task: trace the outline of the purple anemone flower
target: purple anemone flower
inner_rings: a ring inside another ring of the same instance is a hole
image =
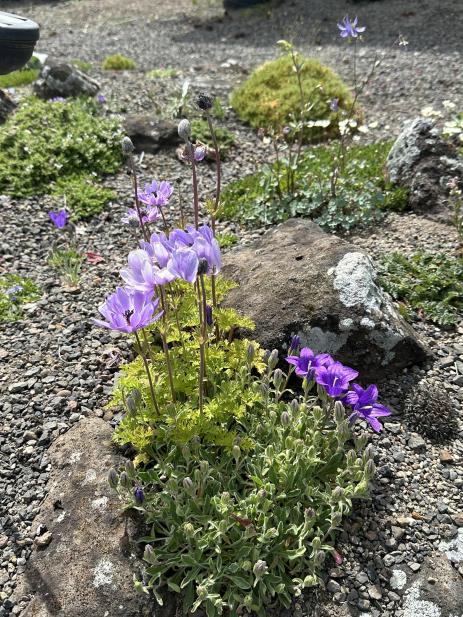
[[[351,37],[353,38],[357,38],[359,34],[363,33],[365,31],[365,27],[357,27],[358,22],[358,18],[356,16],[352,22],[347,15],[342,21],[342,22],[337,24],[340,31],[340,36],[343,38]]]
[[[145,184],[145,191],[138,191],[138,197],[140,201],[148,206],[155,206],[160,207],[167,204],[173,192],[173,186],[168,182],[164,181],[158,182],[155,180],[150,184]]]
[[[167,268],[174,276],[181,278],[187,282],[192,283],[196,281],[199,263],[198,255],[192,250],[188,248],[179,248],[181,249],[174,250],[168,264]]]
[[[118,287],[116,292],[110,295],[99,309],[100,312],[107,321],[96,319],[92,320],[95,325],[102,327],[127,333],[132,333],[149,325],[156,321],[162,316],[163,312],[161,311],[155,314],[159,304],[159,299],[152,300],[152,293],[146,293]]]
[[[286,361],[296,367],[295,371],[298,376],[312,380],[314,377],[316,369],[323,366],[328,365],[334,361],[329,354],[323,354],[315,355],[313,351],[308,346],[301,349],[299,356],[293,355],[287,356]],[[294,349],[292,346],[290,350]]]
[[[57,228],[60,229],[64,228],[66,226],[69,216],[69,215],[64,208],[56,212],[54,211],[49,211],[48,214],[49,217]]]
[[[349,387],[349,382],[356,378],[358,376],[358,372],[351,368],[345,366],[340,362],[336,361],[324,366],[323,365],[318,367],[315,372],[315,381],[324,388],[329,396],[333,398],[341,397],[345,395]]]
[[[159,267],[145,250],[137,249],[129,253],[128,260],[128,267],[121,270],[120,274],[129,289],[146,293],[154,293],[154,289],[156,285],[163,285],[176,279],[174,274],[165,268]]]
[[[382,404],[377,403],[378,393],[377,385],[371,385],[364,389],[359,385],[354,382],[352,385],[353,391],[348,392],[344,400],[348,404],[352,406],[353,412],[349,418],[349,422],[354,423],[360,417],[367,421],[375,432],[380,432],[382,427],[380,423],[376,418],[391,415],[391,411]]]

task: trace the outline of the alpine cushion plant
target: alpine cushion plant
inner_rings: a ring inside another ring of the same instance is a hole
[[[99,310],[105,319],[94,319],[96,326],[114,329],[135,337],[139,356],[122,368],[111,404],[123,405],[125,413],[115,432],[115,442],[130,445],[137,455],[121,470],[109,470],[109,484],[117,490],[126,507],[140,511],[147,526],[143,539],[146,568],[135,587],[154,594],[160,605],[167,590],[182,594],[185,612],[203,607],[209,617],[228,611],[234,616],[246,609],[266,616],[268,605],[276,601],[289,608],[292,597],[317,584],[325,561],[334,557],[337,564],[342,559],[335,547],[337,530],[355,498],[366,497],[375,468],[360,421],[365,420],[375,430],[379,430],[377,418],[390,412],[377,402],[377,390],[371,386],[365,391],[354,382],[359,373],[327,355],[302,348],[298,336],[291,339],[287,373],[278,367],[278,351],[264,354],[256,342],[234,338],[236,328],[252,329],[252,322],[220,304],[232,284],[220,277],[221,253],[215,234],[215,205],[209,207],[210,225],[200,221],[197,171],[189,121],[181,120],[179,130],[191,170],[195,224],[172,229],[163,217],[163,230],[150,228],[153,223],[145,217],[149,208],[161,209],[172,193],[169,183],[156,181],[139,190],[130,140],[124,139],[123,148],[131,170],[135,205],[130,216],[142,238],[120,273],[125,285],[109,297]],[[287,387],[294,371],[302,380],[297,391]],[[220,167],[218,163],[216,202],[220,199]],[[200,109],[210,110],[210,99],[202,97]]]

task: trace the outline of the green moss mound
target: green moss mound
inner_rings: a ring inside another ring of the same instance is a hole
[[[28,69],[22,70],[15,71],[6,75],[0,75],[0,88],[4,89],[5,88],[19,87],[30,84],[36,80],[38,76],[39,72],[37,69]]]
[[[240,118],[255,128],[270,128],[279,129],[288,124],[298,115],[301,108],[300,96],[297,79],[290,56],[284,56],[278,59],[268,62],[257,68],[245,82],[232,93],[231,104]],[[306,103],[314,104],[309,115],[312,121],[331,119],[329,127],[315,127],[306,129],[304,135],[305,142],[316,141],[339,136],[338,121],[342,110],[349,110],[354,102],[347,86],[336,73],[316,60],[299,56],[297,61],[302,63],[302,85]],[[339,99],[339,111],[335,113],[330,111],[329,104],[334,97]]]
[[[113,54],[115,55],[107,56],[104,60],[102,66],[103,70],[133,70],[137,67],[135,63],[132,59],[120,54]]]
[[[85,174],[92,174],[94,178],[117,171],[122,161],[120,142],[122,134],[118,121],[103,115],[99,106],[93,100],[75,99],[64,102],[53,102],[43,101],[33,96],[25,99],[15,114],[8,119],[0,133],[0,192],[18,197],[44,194],[51,191],[56,181],[62,182],[67,178]]]
[[[88,218],[99,213],[112,201],[116,198],[116,193],[110,189],[99,185],[94,182],[93,178],[87,175],[73,176],[57,182],[52,194],[65,199],[66,207],[72,214],[71,218],[75,221]]]

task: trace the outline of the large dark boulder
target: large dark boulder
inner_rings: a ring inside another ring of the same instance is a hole
[[[419,117],[408,123],[395,142],[388,156],[386,164],[387,175],[393,184],[408,189],[409,193],[409,205],[413,208],[420,210],[427,210],[443,204],[448,194],[447,183],[450,179],[456,177],[461,181],[463,180],[463,160],[454,146],[442,138],[433,121]]]
[[[124,122],[124,129],[125,133],[132,141],[137,152],[155,153],[164,148],[178,146],[182,141],[178,134],[178,123],[171,120],[158,118],[149,114],[131,114],[127,116]]]
[[[2,90],[0,90],[0,124],[4,123],[7,118],[16,107],[16,103],[12,100],[8,94]]]
[[[48,99],[58,97],[95,96],[100,88],[99,83],[74,66],[66,63],[59,63],[49,60],[44,66],[37,81],[34,84],[34,91],[36,95],[44,99]]]
[[[23,597],[31,597],[21,617],[141,617],[152,614],[151,602],[147,596],[136,592],[133,585],[133,575],[138,569],[135,541],[136,531],[133,521],[123,515],[120,501],[107,482],[108,469],[121,463],[111,444],[111,429],[107,423],[97,418],[88,418],[81,421],[54,442],[49,451],[49,459],[52,466],[52,472],[48,487],[49,492],[35,523],[37,529],[36,546],[17,585],[15,601],[20,604]]]
[[[395,371],[424,360],[427,354],[425,347],[412,328],[400,316],[389,298],[377,285],[375,268],[368,255],[340,238],[323,232],[315,223],[305,220],[292,219],[268,232],[255,243],[235,249],[224,257],[223,275],[239,283],[239,287],[230,292],[225,304],[252,318],[257,326],[253,336],[267,349],[277,348],[284,352],[292,335],[299,334],[303,343],[318,352],[327,352],[362,372],[365,379],[384,376],[385,371]]]

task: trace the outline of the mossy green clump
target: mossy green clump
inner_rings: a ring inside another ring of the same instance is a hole
[[[110,189],[99,185],[94,182],[93,178],[87,175],[73,176],[58,181],[52,191],[53,195],[61,197],[65,200],[66,207],[71,213],[71,219],[75,221],[88,218],[99,213],[112,201],[116,198],[116,193]]]
[[[29,69],[25,70],[20,70],[12,72],[6,75],[0,75],[0,89],[24,86],[34,82],[37,78],[40,70],[34,69]]]
[[[192,139],[205,144],[210,150],[214,149],[207,120],[201,119],[193,119],[191,125]],[[235,138],[232,132],[224,127],[214,126],[214,130],[220,152],[221,158],[223,159],[227,158],[228,154],[235,143]]]
[[[164,67],[166,68],[160,67],[162,68],[152,69],[147,74],[147,78],[154,79],[174,78],[179,75],[179,71],[177,69],[169,67]]]
[[[134,70],[136,67],[136,63],[132,59],[121,54],[115,54],[106,57],[101,65],[104,70]]]
[[[399,302],[402,314],[406,317],[410,318],[417,315],[444,326],[454,326],[463,315],[463,258],[437,254],[419,252],[410,256],[406,256],[401,253],[394,253],[383,258],[378,267],[380,285]]]
[[[334,159],[337,155],[338,144],[334,143],[328,146],[317,146],[310,149],[300,158],[296,169],[289,169],[280,161],[257,173],[247,176],[226,186],[221,195],[220,219],[237,221],[248,226],[260,226],[264,224],[274,224],[295,216],[310,218],[329,231],[346,230],[359,225],[367,225],[380,219],[385,209],[404,210],[408,203],[408,193],[402,189],[393,187],[384,180],[383,167],[391,146],[389,141],[364,146],[354,145],[347,151],[343,168],[339,176],[335,198],[331,193],[331,178]],[[289,191],[288,184],[290,180],[294,184]]]
[[[99,106],[92,100],[74,99],[61,103],[49,102],[32,96],[23,100],[17,111],[7,120],[0,134],[0,191],[18,197],[44,194],[53,190],[55,181],[64,182],[66,178],[87,174],[97,177],[117,171],[122,162],[120,143],[122,132],[118,121],[103,115]]]
[[[7,274],[0,277],[0,322],[12,322],[22,318],[23,314],[22,309],[23,305],[39,299],[40,295],[40,291],[37,285],[31,280],[15,274]]]
[[[74,59],[70,61],[72,65],[73,65],[81,71],[86,72],[90,71],[93,67],[92,63],[84,60],[78,59]]]
[[[266,63],[256,69],[247,80],[231,94],[231,104],[239,117],[255,128],[271,128],[279,130],[299,117],[301,109],[301,100],[298,82],[291,57],[287,55]],[[347,86],[337,74],[313,58],[305,58],[297,55],[298,62],[303,64],[301,71],[302,85],[305,102],[313,105],[306,119],[312,121],[330,120],[330,124],[326,127],[317,126],[304,128],[304,140],[308,142],[337,137],[339,133],[338,122],[341,118],[340,112],[351,110],[353,102],[352,96]],[[339,99],[339,111],[335,112],[330,111],[329,102],[335,98]]]

